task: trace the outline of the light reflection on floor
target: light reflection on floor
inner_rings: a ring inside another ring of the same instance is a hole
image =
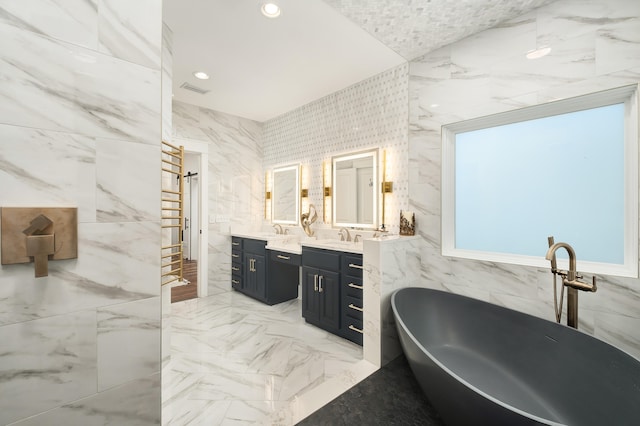
[[[204,298],[175,303],[171,307],[171,360],[163,370],[163,425],[270,424],[291,425],[305,417],[375,371],[375,367],[362,359],[362,347],[306,323],[302,317],[299,299],[272,306],[266,305],[236,292],[231,291]]]

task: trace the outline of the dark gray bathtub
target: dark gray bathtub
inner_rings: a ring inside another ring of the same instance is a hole
[[[640,425],[640,361],[608,344],[568,327],[481,301],[445,292],[421,288],[403,288],[392,294],[392,305],[402,346],[412,369],[425,394],[448,425],[526,425],[531,424],[602,425]]]

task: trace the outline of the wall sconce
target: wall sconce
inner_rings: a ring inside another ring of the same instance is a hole
[[[264,218],[265,220],[269,220],[271,219],[270,214],[271,210],[270,208],[271,198],[270,183],[271,185],[270,178],[270,174],[269,172],[265,172],[265,191],[264,214]]]
[[[326,223],[330,222],[331,220],[329,213],[331,210],[331,206],[332,186],[331,188],[332,162],[330,161],[323,161],[322,168],[322,176],[323,198],[323,222]]]
[[[382,172],[382,181],[381,185],[382,201],[382,207],[381,224],[380,229],[385,231],[385,221],[386,199],[386,194],[391,194],[393,191],[393,182],[387,180],[387,155],[386,150],[383,151]]]

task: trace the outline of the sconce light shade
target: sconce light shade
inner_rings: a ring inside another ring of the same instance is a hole
[[[308,196],[308,189],[302,189],[301,192],[301,197],[303,198],[307,198]]]
[[[392,193],[393,191],[393,182],[389,181],[384,181],[386,182],[382,182],[382,193]]]

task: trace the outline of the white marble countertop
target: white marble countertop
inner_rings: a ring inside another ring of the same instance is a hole
[[[302,254],[302,248],[300,242],[296,240],[294,241],[283,239],[281,240],[269,240],[266,246],[266,249],[277,251],[285,252],[293,254],[298,254],[298,255]]]
[[[254,239],[266,241],[273,240],[282,239],[290,236],[287,235],[279,234],[273,233],[275,232],[249,231],[245,231],[235,232],[231,232],[231,235],[237,237]]]
[[[324,249],[361,254],[363,253],[363,242],[342,241],[333,239],[320,239],[318,240],[310,240],[302,242],[301,245],[304,246]]]
[[[331,238],[317,239],[314,237],[310,237],[285,234],[275,234],[274,232],[256,231],[235,231],[230,234],[237,237],[255,239],[265,241],[267,249],[295,254],[302,254],[302,246],[359,254],[363,254],[363,240],[357,242],[349,241],[343,241]],[[397,235],[385,235],[381,237],[367,238],[369,240],[384,242],[404,239],[408,237],[401,237]]]

